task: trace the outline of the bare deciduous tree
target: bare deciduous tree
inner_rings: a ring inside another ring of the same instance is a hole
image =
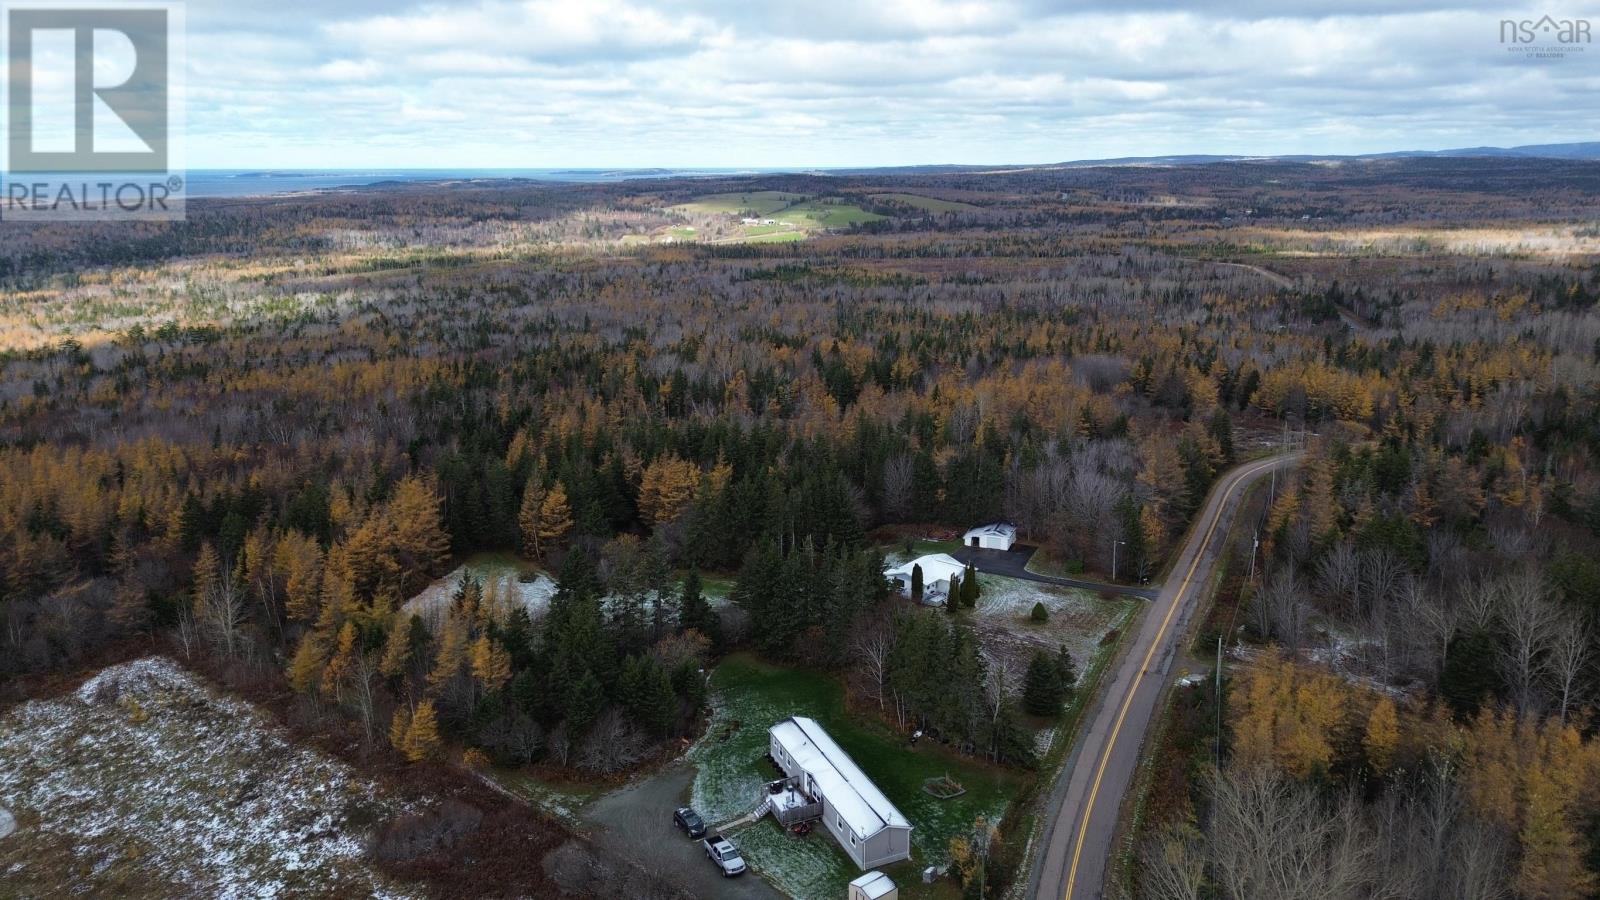
[[[1567,720],[1579,680],[1590,661],[1592,634],[1584,617],[1578,612],[1569,612],[1561,617],[1563,621],[1556,627],[1549,649],[1549,660],[1551,672],[1555,680],[1559,714],[1563,722]]]
[[[912,456],[908,454],[901,454],[889,459],[884,465],[883,482],[883,512],[887,518],[893,521],[904,521],[912,510],[914,469]]]
[[[1503,666],[1516,708],[1523,713],[1534,712],[1539,701],[1538,689],[1548,666],[1547,652],[1561,630],[1562,620],[1560,611],[1548,596],[1548,590],[1540,574],[1533,570],[1525,570],[1500,580],[1495,593],[1500,622],[1506,637],[1502,651]]]
[[[889,657],[893,646],[893,637],[885,623],[864,629],[857,634],[851,645],[852,652],[872,686],[881,711],[885,708],[887,693],[886,689]]]

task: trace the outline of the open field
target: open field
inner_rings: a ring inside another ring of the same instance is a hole
[[[675,208],[688,211],[713,214],[748,215],[765,217],[807,199],[807,195],[780,191],[751,191],[753,192],[715,194],[697,198]]]
[[[908,205],[928,212],[939,213],[974,211],[982,208],[971,204],[906,193],[884,193],[870,195],[874,200],[887,201]]]
[[[784,208],[778,215],[779,220],[793,223],[803,228],[814,229],[831,229],[881,221],[887,217],[865,211],[857,206],[833,199],[815,199]]]
[[[364,858],[368,831],[405,809],[403,804],[335,759],[290,743],[263,715],[246,704],[217,693],[165,658],[153,657],[103,670],[73,694],[22,704],[0,717],[0,805],[15,813],[19,829],[0,843],[0,864],[6,896],[118,895],[227,897],[289,895],[402,897],[422,894],[377,872]]]
[[[728,220],[722,223],[711,222],[707,228],[698,229],[681,227],[671,229],[664,233],[676,240],[718,244],[749,243],[782,243],[803,240],[814,232],[836,229],[882,220],[886,217],[872,213],[837,198],[817,198],[810,195],[777,191],[755,191],[747,193],[729,193],[708,195],[671,207],[670,211],[690,217],[710,217]],[[746,224],[732,220],[739,217],[750,217],[776,220],[771,224]]]
[[[1067,646],[1081,672],[1109,641],[1108,636],[1124,622],[1141,601],[1124,598],[1106,599],[1086,591],[985,574],[979,574],[980,596],[974,615],[974,623],[986,650],[1007,659],[1020,674],[1035,650],[1053,651],[1060,645]],[[1048,622],[1034,623],[1029,616],[1035,603],[1043,603],[1049,614]]]
[[[491,600],[509,610],[513,604],[521,605],[535,620],[542,615],[556,589],[555,581],[531,563],[509,554],[499,553],[484,553],[473,556],[448,574],[436,580],[404,605],[402,610],[410,614],[420,615],[434,633],[438,632],[453,597],[465,577],[476,579],[482,584],[486,601]]]
[[[713,824],[733,820],[751,811],[762,797],[762,785],[779,774],[767,759],[768,727],[791,715],[815,717],[913,823],[913,862],[918,866],[944,861],[949,837],[969,827],[979,814],[998,821],[1017,786],[1017,775],[963,758],[929,742],[913,746],[881,726],[864,723],[846,712],[842,689],[835,681],[820,675],[764,663],[744,654],[727,657],[712,675],[715,710],[707,735],[690,750],[689,759],[699,767],[692,794],[693,805]],[[734,833],[750,864],[786,892],[802,897],[839,897],[859,871],[824,831],[799,839],[782,832],[769,818]],[[920,789],[925,779],[947,774],[964,784],[966,795],[941,802]],[[913,866],[902,864],[891,869],[904,894],[916,880]]]

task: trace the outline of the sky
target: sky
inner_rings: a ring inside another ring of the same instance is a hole
[[[1028,0],[457,0],[416,4],[370,0],[188,0],[186,161],[190,168],[815,167],[1025,163],[1182,153],[1258,154],[1343,153],[1593,140],[1600,117],[1600,45],[1556,59],[1532,59],[1501,44],[1501,19],[1583,16],[1584,11],[1465,0],[1427,0],[1406,4],[1358,0],[1043,2]]]

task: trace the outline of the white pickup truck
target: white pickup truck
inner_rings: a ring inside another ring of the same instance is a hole
[[[746,870],[746,866],[736,847],[730,842],[718,834],[711,834],[703,842],[707,856],[720,870],[725,877],[733,877],[743,874]]]

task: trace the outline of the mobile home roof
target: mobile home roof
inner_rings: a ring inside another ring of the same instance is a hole
[[[887,826],[910,828],[910,823],[816,721],[805,717],[793,717],[774,726],[773,733],[801,768],[809,773],[835,811],[849,823],[853,832],[862,837],[870,836]]]

